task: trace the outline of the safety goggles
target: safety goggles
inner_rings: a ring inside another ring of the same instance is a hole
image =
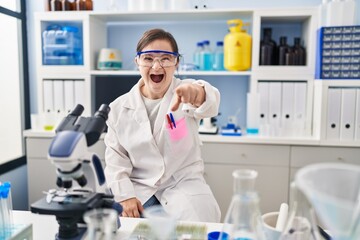
[[[151,50],[147,51],[137,52],[136,60],[138,65],[144,67],[153,67],[153,66],[157,60],[158,61],[161,67],[165,68],[168,67],[172,67],[176,65],[178,61],[179,53],[166,51],[158,50]]]

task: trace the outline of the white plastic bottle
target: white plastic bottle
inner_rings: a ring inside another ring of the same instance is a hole
[[[201,53],[203,50],[203,42],[198,42],[196,46],[196,48],[193,54],[193,64],[197,67],[195,68],[200,69],[200,57]]]
[[[224,65],[224,56],[223,41],[218,41],[216,45],[216,48],[214,52],[213,59],[213,70],[218,71],[223,71],[225,70]]]
[[[208,40],[204,40],[203,43],[203,50],[200,55],[200,70],[205,71],[211,71],[212,69],[212,52],[210,46],[210,41]]]

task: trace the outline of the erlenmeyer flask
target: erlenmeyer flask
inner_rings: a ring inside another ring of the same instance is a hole
[[[304,194],[299,190],[294,182],[291,185],[290,213],[284,230],[281,235],[280,240],[317,240],[321,239],[319,234],[317,225],[316,221],[315,212],[313,208]]]
[[[265,239],[262,227],[261,213],[259,207],[259,198],[257,193],[254,189],[256,179],[258,174],[257,171],[246,169],[240,169],[233,172],[234,186],[234,193],[228,210],[224,220],[223,231],[221,231],[229,234],[228,240],[263,240]],[[224,238],[220,235],[219,240]]]

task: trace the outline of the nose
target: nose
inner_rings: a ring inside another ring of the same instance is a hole
[[[153,64],[152,68],[154,69],[158,69],[162,68],[160,61],[160,59],[155,59],[153,63]]]

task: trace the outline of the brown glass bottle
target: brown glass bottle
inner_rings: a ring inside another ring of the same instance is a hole
[[[301,45],[301,39],[299,37],[295,37],[297,38],[294,38],[294,44],[293,48],[294,54],[294,65],[306,65],[306,51],[304,47],[302,46]]]
[[[76,4],[76,0],[63,0],[63,7],[62,7],[64,11],[73,11],[77,10]]]
[[[287,43],[287,37],[283,36],[281,38],[280,36],[279,52],[278,50],[279,54],[279,65],[286,65],[286,54],[289,50],[290,48],[288,44]]]
[[[77,0],[77,2],[78,10],[82,11],[87,10],[93,10],[93,1],[91,0]]]
[[[50,10],[53,11],[61,11],[63,10],[62,5],[63,5],[61,0],[51,0],[50,5]]]
[[[263,33],[263,39],[260,44],[260,60],[259,64],[262,65],[275,65],[275,61],[276,45],[275,40],[274,42],[271,38],[272,31],[271,28],[264,28]]]

